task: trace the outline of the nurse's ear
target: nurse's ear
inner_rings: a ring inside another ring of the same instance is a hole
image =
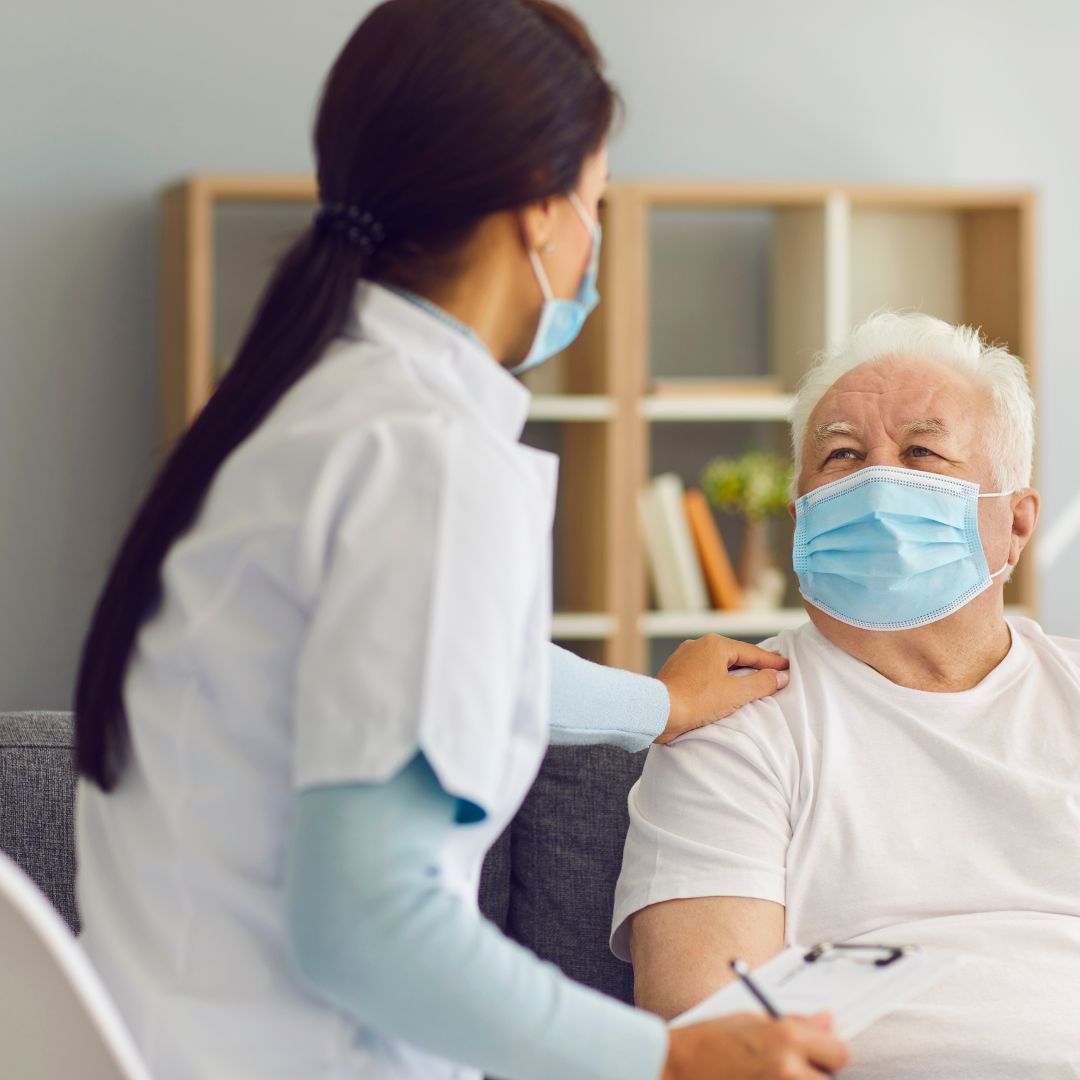
[[[522,243],[526,252],[536,251],[542,255],[550,252],[555,229],[555,199],[545,198],[523,208],[517,213]]]

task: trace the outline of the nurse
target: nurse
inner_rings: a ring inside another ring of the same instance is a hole
[[[321,210],[273,275],[229,374],[169,459],[125,539],[93,618],[76,687],[78,889],[86,944],[155,1076],[167,1080],[367,1078],[559,1080],[812,1077],[844,1063],[846,1053],[823,1018],[778,1022],[747,1016],[669,1032],[660,1019],[580,987],[502,936],[477,913],[477,886],[484,855],[525,798],[549,740],[608,741],[635,749],[717,718],[783,682],[781,658],[716,637],[682,647],[657,681],[589,665],[549,646],[551,537],[557,462],[519,443],[530,395],[511,374],[564,348],[593,304],[607,136],[616,102],[587,31],[567,10],[542,0],[389,0],[362,22],[329,74],[315,128]],[[733,665],[763,669],[743,680],[725,674]]]

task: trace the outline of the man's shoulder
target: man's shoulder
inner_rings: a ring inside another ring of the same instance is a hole
[[[801,732],[807,721],[805,688],[801,684],[805,671],[814,672],[815,666],[808,654],[814,650],[807,631],[813,627],[807,624],[759,642],[761,648],[779,653],[789,659],[791,678],[789,685],[776,693],[741,706],[728,717],[684,735],[671,745],[689,747],[694,744],[738,741],[749,739],[763,748],[790,750],[793,746],[802,744]]]
[[[1049,634],[1045,630],[1035,619],[1023,616],[1012,616],[1008,620],[1011,629],[1018,634],[1037,652],[1045,652],[1054,653],[1075,667],[1080,668],[1080,638],[1075,638]]]

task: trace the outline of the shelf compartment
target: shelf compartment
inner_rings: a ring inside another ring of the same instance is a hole
[[[678,377],[778,378],[786,391],[792,390],[818,350],[843,331],[848,206],[844,194],[821,189],[804,200],[736,204],[706,199],[696,205],[672,198],[672,191],[655,193],[649,209],[649,278],[652,283],[648,322],[649,354],[647,377],[655,379]],[[724,342],[723,356],[715,355],[714,344]]]
[[[650,377],[659,378],[674,376],[754,378],[768,375],[771,253],[775,214],[766,206],[669,206],[654,204],[648,215],[648,276],[651,288],[648,306]],[[716,354],[715,342],[724,342],[723,355]]]
[[[613,424],[604,422],[571,422],[531,419],[525,428],[522,439],[525,444],[557,455],[561,458],[559,485],[553,533],[553,607],[558,612],[599,612],[613,615],[618,609],[612,600],[611,551],[613,547],[609,504],[602,493],[610,492],[609,469]],[[608,629],[600,637],[607,640],[614,631]],[[595,629],[588,637],[596,637]]]
[[[213,257],[211,266],[212,296],[212,349],[215,385],[236,354],[258,303],[279,260],[310,225],[316,203],[278,198],[271,201],[248,202],[218,199],[212,211]]]

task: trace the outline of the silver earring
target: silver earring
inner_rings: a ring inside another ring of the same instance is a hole
[[[540,250],[541,254],[546,255],[552,253],[556,248],[555,242],[548,242],[542,246]]]

